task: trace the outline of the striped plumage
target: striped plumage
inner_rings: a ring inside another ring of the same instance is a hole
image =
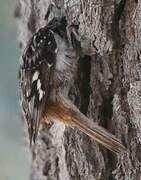
[[[46,124],[49,121],[55,121],[57,120],[66,124],[71,127],[75,127],[77,128],[103,145],[110,150],[116,153],[122,152],[126,150],[125,148],[117,138],[103,128],[91,121],[85,116],[69,101],[68,102],[67,96],[71,86],[74,84],[74,78],[76,75],[77,70],[78,52],[76,49],[75,43],[80,45],[78,41],[75,41],[75,33],[69,31],[65,17],[60,18],[53,18],[49,23],[49,24],[42,28],[36,33],[33,36],[29,42],[23,54],[20,69],[20,74],[21,102],[23,113],[28,125],[30,144],[32,145],[35,141],[38,134],[39,126],[42,119]],[[70,28],[76,28],[73,26]],[[60,96],[61,93],[64,96]]]
[[[50,89],[52,88],[53,84],[53,79],[54,69],[56,64],[57,44],[55,38],[55,33],[59,35],[61,37],[64,30],[65,30],[66,26],[66,21],[64,17],[62,18],[54,18],[49,24],[42,28],[38,30],[38,32],[33,35],[24,51],[23,55],[22,56],[22,62],[20,68],[20,76],[21,98],[21,102],[23,111],[27,121],[30,141],[31,145],[33,140],[34,143],[35,141],[39,127],[41,117],[44,110],[45,104],[50,95]]]

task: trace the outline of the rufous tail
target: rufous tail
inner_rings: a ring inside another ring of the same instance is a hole
[[[58,102],[48,102],[47,107],[47,108],[45,111],[43,118],[44,122],[53,121],[59,121],[71,127],[75,127],[77,128],[104,146],[108,149],[116,153],[121,153],[125,151],[126,151],[126,149],[117,138],[105,129],[88,119],[85,115],[80,112],[77,107],[72,104],[72,103],[61,96],[60,95],[57,101]]]

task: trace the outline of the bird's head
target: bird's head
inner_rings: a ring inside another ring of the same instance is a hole
[[[66,17],[64,16],[62,17],[55,17],[49,22],[47,26],[48,26],[48,28],[52,29],[54,31],[59,31],[57,30],[61,31],[59,30],[64,31],[66,31],[67,23]]]

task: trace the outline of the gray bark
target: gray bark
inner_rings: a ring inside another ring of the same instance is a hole
[[[141,1],[133,0],[112,0],[108,1],[84,0],[56,0],[56,4],[60,9],[54,9],[53,15],[59,16],[63,14],[65,9],[71,23],[75,21],[80,22],[79,31],[81,38],[82,49],[85,56],[79,60],[78,67],[78,74],[76,78],[74,86],[70,89],[69,98],[78,106],[81,111],[89,117],[92,121],[96,121],[118,137],[124,144],[127,148],[127,154],[116,156],[76,129],[71,129],[59,123],[54,123],[50,128],[45,125],[39,136],[34,152],[35,157],[32,161],[30,179],[35,180],[108,180],[116,179],[119,180],[137,180],[141,179],[141,47]],[[33,33],[46,24],[44,17],[50,4],[50,0],[19,0],[15,13],[17,20],[19,29],[18,33],[19,43],[22,52]],[[99,50],[94,54],[95,47]]]

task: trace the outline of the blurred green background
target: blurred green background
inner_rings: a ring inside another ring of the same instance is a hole
[[[25,147],[24,137],[23,126],[22,122],[20,118],[20,114],[18,96],[18,63],[20,52],[18,48],[18,44],[16,39],[17,31],[15,19],[13,17],[16,0],[0,0],[0,180],[28,180],[29,168],[28,158],[28,154]]]

